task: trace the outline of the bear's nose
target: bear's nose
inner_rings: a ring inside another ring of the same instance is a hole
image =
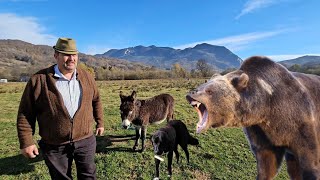
[[[195,94],[199,91],[196,89],[192,90],[191,89],[190,94]]]

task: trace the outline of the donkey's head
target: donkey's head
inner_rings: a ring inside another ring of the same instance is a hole
[[[127,96],[123,95],[122,91],[120,91],[120,96],[121,102],[120,107],[120,111],[122,122],[122,124],[123,128],[128,129],[130,126],[132,121],[134,120],[135,116],[135,110],[137,107],[137,103],[135,99],[136,97],[136,93],[134,90],[131,95]]]

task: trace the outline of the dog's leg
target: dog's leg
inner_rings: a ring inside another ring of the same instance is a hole
[[[189,163],[189,154],[188,149],[186,144],[185,146],[181,146],[185,153],[187,160],[188,165]]]
[[[156,167],[155,165],[156,169],[156,176],[155,174],[156,177],[154,179],[158,178],[159,180],[159,168],[160,160],[159,160],[155,158],[155,163]]]
[[[136,125],[135,132],[136,132],[136,136],[135,143],[133,147],[133,151],[135,151],[137,149],[140,137],[141,129],[141,127],[137,126]]]
[[[145,142],[147,130],[147,126],[142,126],[141,129],[141,134],[142,146],[141,151],[142,153],[145,149]]]
[[[172,175],[172,163],[173,155],[173,151],[169,151],[168,156],[167,154],[168,160],[168,177],[171,177]]]
[[[178,164],[179,162],[179,156],[178,147],[179,146],[175,145],[174,150],[176,156],[177,162]]]

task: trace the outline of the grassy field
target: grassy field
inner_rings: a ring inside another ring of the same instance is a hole
[[[119,94],[120,89],[126,94],[130,94],[132,90],[136,90],[138,99],[144,99],[162,93],[169,93],[176,99],[175,110],[175,118],[184,121],[192,135],[199,139],[201,146],[189,146],[190,156],[190,164],[187,165],[185,155],[180,147],[179,150],[181,157],[180,164],[177,164],[174,156],[173,169],[173,175],[172,179],[223,179],[227,180],[240,179],[255,179],[256,173],[256,163],[254,157],[250,151],[248,143],[241,129],[237,128],[211,129],[204,134],[195,134],[195,128],[198,118],[194,109],[189,105],[185,99],[186,93],[191,89],[204,82],[204,80],[184,80],[150,80],[128,81],[111,81],[97,82],[103,100],[105,128],[105,135],[101,137],[97,137],[97,148],[96,159],[98,179],[117,179],[122,180],[131,179],[146,179],[148,180],[153,178],[155,169],[152,146],[149,137],[147,140],[147,147],[145,152],[141,153],[131,151],[135,141],[131,139],[131,135],[135,134],[134,130],[125,130],[121,128],[121,122],[119,110],[120,99]],[[16,129],[16,121],[17,111],[19,103],[25,83],[2,83],[0,89],[0,179],[50,179],[47,168],[43,160],[40,156],[32,160],[25,159],[19,152],[19,146]],[[167,179],[166,161],[160,164],[160,179]],[[284,164],[276,179],[289,179],[286,172],[285,164]],[[165,123],[157,126],[150,126],[148,129],[148,137],[159,128],[165,125]],[[38,140],[41,138],[37,135],[34,140]],[[75,177],[75,171],[73,171]]]

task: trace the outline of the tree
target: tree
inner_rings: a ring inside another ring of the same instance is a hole
[[[196,71],[198,71],[202,77],[210,77],[213,73],[214,72],[212,67],[207,63],[205,59],[199,59],[196,64]]]
[[[178,63],[174,63],[176,64],[173,64],[173,66],[171,70],[175,77],[186,78],[188,75],[187,71]]]
[[[301,65],[297,64],[295,64],[288,68],[290,71],[299,72],[303,71],[302,70],[302,69]]]
[[[78,67],[89,72],[91,75],[95,76],[95,73],[93,68],[88,66],[84,63],[80,62],[78,65]]]
[[[237,68],[229,68],[225,69],[225,70],[221,72],[221,75],[224,75],[230,72],[237,70]]]

